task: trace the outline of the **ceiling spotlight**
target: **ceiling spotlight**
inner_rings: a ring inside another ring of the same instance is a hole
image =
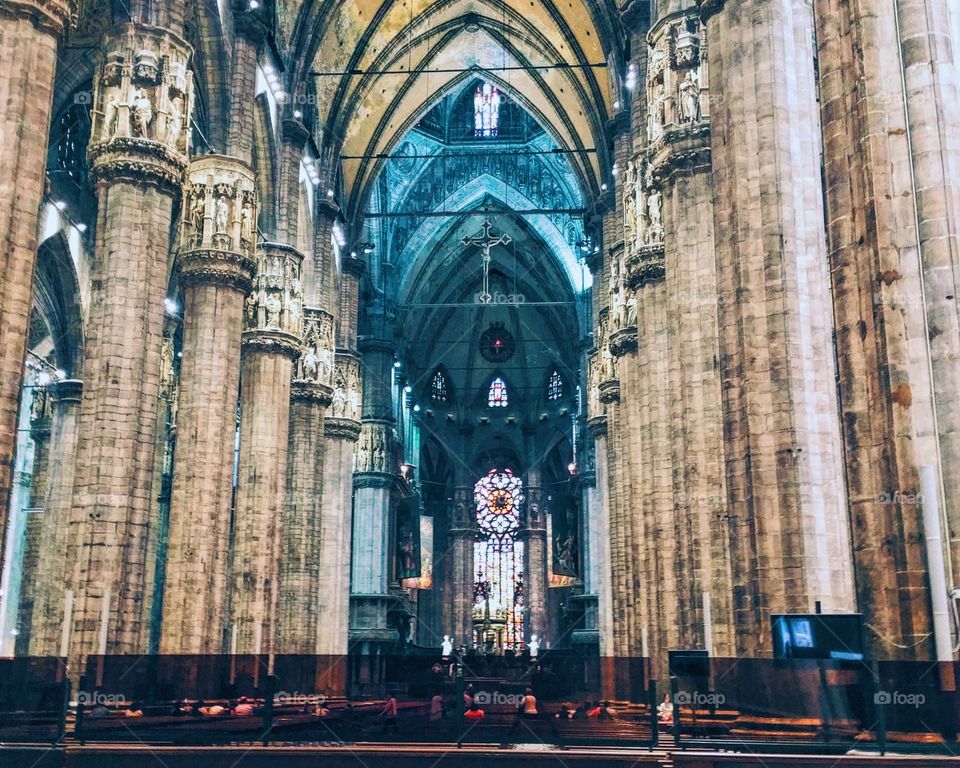
[[[248,7],[248,9],[252,11],[258,9],[260,4],[259,4],[258,0],[249,0]]]
[[[419,405],[414,405],[413,407],[413,411],[416,412],[420,412],[420,410],[421,410]]]
[[[334,192],[332,189],[328,189],[327,192],[327,197],[329,198],[333,198],[334,196]]]
[[[402,367],[402,363],[398,360],[395,360],[393,364],[394,369],[399,369]]]
[[[606,191],[607,189],[608,188],[606,183],[602,183],[601,185],[601,189],[602,191]]]
[[[88,227],[85,223],[78,223],[77,225],[76,223],[76,228],[80,233],[84,233],[86,232]]]
[[[294,114],[295,119],[300,119],[303,117],[303,113],[299,110],[295,110],[293,114]]]
[[[412,393],[412,388],[410,385],[406,385],[404,388],[404,392],[408,394]]]
[[[179,308],[176,300],[168,297],[164,301],[164,307],[166,312],[170,315],[175,315]]]
[[[64,211],[67,207],[67,203],[61,200],[58,200],[53,203],[55,208],[60,211]]]

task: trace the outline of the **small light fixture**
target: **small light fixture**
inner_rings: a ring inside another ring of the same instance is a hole
[[[402,366],[401,362],[399,360],[395,360],[392,366],[396,369],[400,369]]]
[[[67,202],[60,200],[58,200],[53,203],[55,208],[59,211],[64,211],[67,207]]]
[[[179,307],[176,300],[168,297],[164,301],[164,306],[165,310],[168,314],[172,316],[177,314]]]

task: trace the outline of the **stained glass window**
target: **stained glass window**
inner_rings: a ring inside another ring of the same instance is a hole
[[[554,370],[551,375],[549,380],[547,393],[548,399],[553,401],[558,400],[563,396],[563,381],[558,371]]]
[[[476,137],[494,137],[498,136],[499,111],[501,100],[500,94],[496,86],[485,83],[478,86],[474,98],[474,128]]]
[[[497,650],[519,649],[523,642],[523,610],[524,602],[523,579],[523,542],[515,539],[520,527],[520,512],[524,499],[522,481],[509,469],[493,469],[476,483],[474,495],[479,538],[474,545],[474,559],[477,569],[477,577],[474,587],[474,621],[477,628],[477,643],[484,646],[492,640]]]
[[[488,407],[507,407],[508,403],[508,396],[506,384],[501,377],[496,377],[491,383],[488,393]]]
[[[442,370],[437,370],[434,375],[431,385],[431,398],[434,402],[443,403],[448,403],[448,387],[446,377]]]

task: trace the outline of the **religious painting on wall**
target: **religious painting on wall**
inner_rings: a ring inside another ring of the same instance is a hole
[[[578,509],[574,497],[566,493],[554,494],[551,502],[550,533],[552,560],[550,579],[551,586],[568,586],[579,577],[579,522]]]
[[[420,495],[413,495],[400,500],[397,508],[396,565],[397,578],[404,587],[416,587],[421,575],[420,528]]]

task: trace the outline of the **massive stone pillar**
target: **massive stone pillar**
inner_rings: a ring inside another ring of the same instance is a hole
[[[189,123],[193,96],[189,45],[174,32],[134,22],[114,28],[104,39],[104,52],[95,87],[90,163],[99,203],[91,298],[83,365],[85,385],[79,416],[76,476],[71,524],[77,527],[80,552],[72,578],[77,588],[72,654],[79,655],[106,650],[117,653],[144,652],[148,635],[144,597],[152,499],[157,491],[154,475],[154,451],[160,383],[164,301],[168,280],[168,258],[173,210],[180,196],[187,162]]]
[[[702,3],[709,44],[715,236],[719,292],[720,364],[723,383],[727,492],[735,598],[732,608],[738,652],[754,653],[770,649],[769,615],[785,611],[811,611],[818,599],[826,610],[851,610],[853,602],[845,494],[843,488],[832,341],[832,314],[825,251],[820,163],[820,134],[814,73],[813,14],[809,4],[800,0],[751,0],[723,2]]]
[[[607,417],[603,412],[603,405],[600,400],[597,363],[595,354],[591,359],[588,386],[589,417],[588,426],[595,445],[595,479],[596,508],[591,510],[591,517],[587,519],[590,535],[588,542],[590,571],[588,581],[597,583],[597,623],[600,664],[601,688],[604,696],[611,697],[616,693],[613,618],[613,590],[618,581],[612,578],[611,565],[611,534],[608,496],[609,492],[609,478],[607,469],[608,451]]]
[[[322,503],[325,465],[325,411],[332,403],[334,364],[333,338],[334,320],[331,314],[320,309],[304,307],[304,349],[295,365],[291,393],[286,501],[281,526],[280,595],[278,653],[331,654],[345,652],[347,628],[332,611],[338,589],[348,587],[348,576],[334,566],[340,556],[337,545],[341,526],[350,524],[334,515]]]
[[[0,538],[4,533],[11,490],[21,384],[32,303],[34,270],[37,250],[38,214],[44,189],[48,138],[59,37],[70,12],[69,0],[10,0],[0,5],[0,168],[0,264],[4,278],[0,283]]]
[[[357,448],[354,481],[354,492],[351,597],[351,639],[371,641],[392,641],[397,639],[397,631],[389,626],[388,610],[392,601],[390,593],[392,554],[392,516],[397,488],[397,475],[399,468],[393,436],[395,426],[392,403],[392,378],[395,347],[388,339],[365,339],[361,343],[364,371],[363,428]]]
[[[548,555],[546,522],[548,512],[545,508],[541,488],[537,484],[524,488],[525,498],[523,513],[522,526],[516,537],[524,546],[524,643],[529,643],[535,633],[542,645],[551,638],[545,638],[547,626],[547,585]],[[534,483],[538,483],[538,477],[530,478]]]
[[[955,289],[958,223],[956,177],[957,128],[956,62],[950,57],[948,3],[816,0],[829,243],[833,274],[841,407],[859,607],[871,629],[867,636],[875,657],[925,657],[931,653],[931,619],[919,493],[918,466],[939,463],[955,575],[960,560],[956,462],[957,343]]]
[[[63,627],[66,592],[75,590],[75,584],[64,578],[64,574],[72,574],[73,570],[68,560],[68,553],[77,551],[69,546],[68,537],[75,527],[69,524],[75,466],[77,438],[77,418],[82,391],[82,382],[68,379],[59,381],[49,386],[52,404],[49,465],[42,527],[40,532],[36,570],[33,577],[35,594],[32,625],[29,641],[29,654],[36,656],[51,656],[59,654]]]
[[[258,263],[254,286],[245,303],[245,329],[242,338],[240,444],[234,521],[230,633],[229,647],[240,654],[273,652],[276,646],[280,532],[286,489],[290,395],[293,364],[301,353],[302,313],[301,270],[303,255],[289,245],[262,242],[257,258]]]
[[[355,354],[338,350],[335,361],[332,401],[326,412],[324,422],[324,455],[322,501],[324,518],[322,523],[321,556],[324,578],[321,611],[325,626],[332,628],[325,636],[320,653],[343,655],[347,651],[350,620],[350,581],[353,534],[352,517],[354,451],[361,433],[361,409],[362,387],[359,358]]]
[[[172,488],[160,648],[161,653],[219,653],[223,651],[230,524],[233,489],[234,444],[245,296],[250,290],[257,265],[255,257],[258,204],[253,173],[245,163],[224,156],[204,155],[191,163],[178,261],[183,301],[183,330],[177,416],[177,443]]]
[[[21,577],[17,615],[17,635],[15,645],[15,656],[27,655],[32,634],[40,622],[36,620],[39,596],[38,591],[41,585],[37,578],[41,555],[40,546],[44,528],[49,522],[43,506],[48,489],[51,445],[51,399],[49,386],[36,386],[34,390],[30,423],[30,436],[34,445],[29,497],[24,505],[26,516],[24,532],[23,554],[21,560]]]
[[[453,505],[449,535],[450,554],[448,558],[450,582],[450,626],[443,626],[444,634],[450,633],[455,648],[464,645],[471,648],[474,641],[474,587],[478,573],[474,561],[474,546],[477,536],[477,524],[472,488],[461,484],[454,489]]]

